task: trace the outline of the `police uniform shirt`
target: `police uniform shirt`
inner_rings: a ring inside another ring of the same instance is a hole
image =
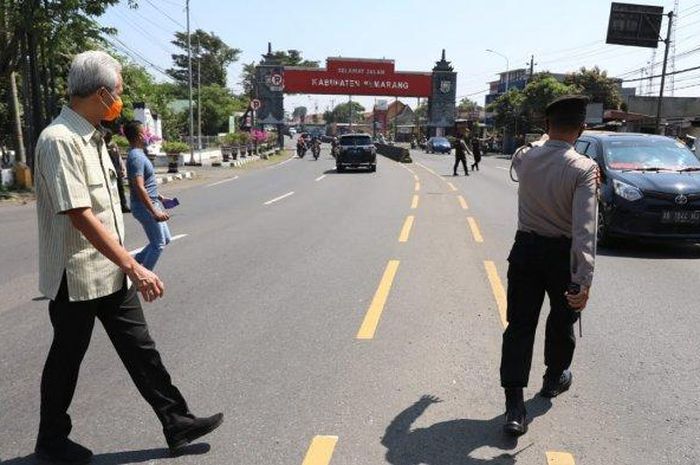
[[[531,148],[514,160],[513,166],[519,178],[518,229],[525,232],[530,232],[547,237],[566,237],[572,239],[571,256],[571,273],[573,282],[590,288],[593,276],[596,246],[597,192],[597,166],[594,161],[577,153],[569,143],[557,140],[549,140],[541,145]]]

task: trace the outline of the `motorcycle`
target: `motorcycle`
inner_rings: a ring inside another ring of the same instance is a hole
[[[298,144],[297,147],[297,154],[300,159],[304,157],[306,153],[307,149],[306,145],[304,144]]]
[[[315,143],[312,147],[312,153],[316,161],[319,158],[321,149],[320,143]]]

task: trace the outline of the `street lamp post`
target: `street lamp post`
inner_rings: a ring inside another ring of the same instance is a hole
[[[494,50],[490,49],[486,49],[486,52],[492,53],[502,57],[506,62],[506,73],[505,93],[507,93],[509,89],[509,61],[507,57],[503,54]],[[501,150],[505,153],[506,128],[504,125],[503,132],[503,140],[501,145]]]

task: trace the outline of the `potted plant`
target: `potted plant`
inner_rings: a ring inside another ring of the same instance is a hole
[[[237,132],[238,138],[238,143],[243,157],[250,155],[249,144],[250,138],[250,134],[247,132]]]
[[[180,141],[167,141],[162,144],[162,150],[165,152],[169,159],[168,168],[168,173],[178,173],[178,163],[180,154],[189,150],[189,146],[185,143]]]

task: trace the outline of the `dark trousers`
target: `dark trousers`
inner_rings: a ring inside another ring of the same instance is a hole
[[[129,209],[129,205],[125,194],[124,177],[122,173],[122,175],[118,175],[117,179],[117,183],[118,193],[120,200],[120,204],[123,211]]]
[[[570,282],[570,255],[571,241],[566,238],[549,238],[519,231],[509,257],[507,304],[507,314],[508,326],[503,335],[501,367],[500,366],[501,386],[506,387],[527,387],[532,359],[534,340],[539,317],[545,294],[549,297],[551,309],[546,322],[545,345],[545,364],[550,372],[557,373],[569,368],[571,364],[576,343],[573,325],[580,315],[568,307],[565,297],[565,293]]]
[[[66,281],[65,276],[56,300],[49,302],[49,313],[54,332],[53,341],[42,373],[40,422],[38,444],[49,444],[62,441],[67,438],[72,428],[71,419],[67,412],[73,398],[81,363],[90,341],[95,319],[99,319],[138,390],[155,411],[164,428],[166,434],[192,417],[185,401],[178,389],[171,383],[171,379],[150,336],[135,286],[128,290],[124,287],[114,294],[90,301],[69,302]]]
[[[465,155],[456,155],[455,160],[455,162],[453,170],[454,174],[457,174],[457,171],[459,163],[461,162],[464,168],[465,174],[468,173],[467,163]]]
[[[114,157],[110,155],[110,158],[117,174],[117,183],[118,193],[120,200],[121,209],[124,211],[129,209],[128,202],[125,193],[124,182],[125,174],[121,167],[121,161],[118,156]]]

